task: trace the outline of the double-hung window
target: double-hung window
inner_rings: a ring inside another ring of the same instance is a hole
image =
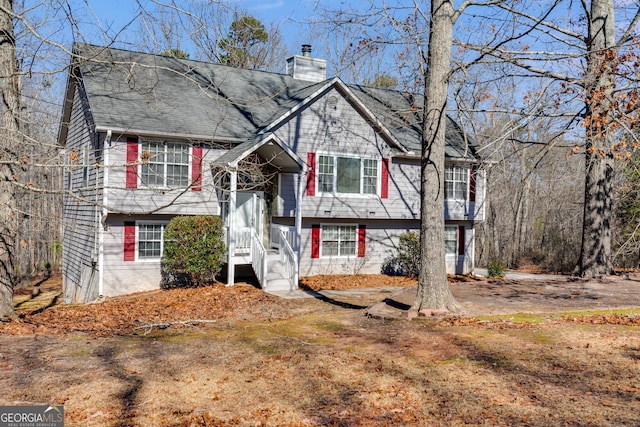
[[[454,255],[457,253],[457,249],[458,227],[454,226],[445,226],[445,251],[446,255]]]
[[[322,193],[365,194],[378,194],[378,160],[374,159],[364,159],[351,157],[324,155],[319,155],[318,162],[318,191]]]
[[[457,165],[445,165],[445,199],[452,200],[458,200],[467,201],[467,191],[468,169],[469,168]]]
[[[138,223],[138,259],[158,259],[162,256],[163,248],[163,239],[165,224],[149,223]]]
[[[189,186],[189,145],[185,143],[173,142],[144,141],[142,144],[141,164],[141,180],[143,184],[149,187],[176,188],[175,187],[181,188]]]
[[[357,227],[348,225],[322,225],[322,241],[321,245],[322,251],[321,256],[325,257],[332,256],[352,256],[357,254],[358,241],[357,238]]]

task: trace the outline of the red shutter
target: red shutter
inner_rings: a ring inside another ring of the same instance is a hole
[[[358,257],[363,257],[365,256],[366,246],[366,225],[360,225],[358,228]]]
[[[380,194],[381,198],[388,198],[388,192],[389,178],[388,174],[389,162],[389,158],[382,158],[381,181],[381,190]]]
[[[202,191],[202,147],[195,147],[195,145],[192,149],[192,191]]]
[[[138,178],[137,171],[138,173],[138,142],[137,138],[127,138],[126,171],[126,188],[137,188]]]
[[[319,258],[320,256],[320,225],[312,225],[311,246],[311,257],[314,258]]]
[[[309,169],[307,175],[307,183],[306,194],[309,196],[315,196],[316,176],[316,155],[312,152],[307,152],[307,164]]]
[[[461,226],[458,227],[458,255],[465,255],[465,227],[461,225]]]
[[[129,221],[124,222],[124,261],[135,261],[135,239],[136,231],[135,222]]]
[[[471,202],[475,202],[476,198],[476,182],[477,168],[473,165],[469,170],[469,201]]]

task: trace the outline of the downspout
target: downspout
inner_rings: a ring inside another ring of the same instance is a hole
[[[98,227],[98,243],[98,288],[99,298],[102,298],[104,294],[104,234],[108,212],[107,208],[108,200],[108,193],[107,188],[108,182],[109,160],[109,150],[111,145],[112,131],[108,129],[107,131],[103,145],[103,166],[102,207],[101,218]]]
[[[235,166],[230,171],[230,184],[228,216],[228,273],[227,286],[233,286],[235,278],[235,262],[234,258],[235,250],[235,225],[236,207],[237,179],[237,167]]]

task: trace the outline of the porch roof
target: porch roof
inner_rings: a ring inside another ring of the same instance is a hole
[[[293,173],[307,170],[307,164],[279,138],[274,133],[268,133],[244,142],[232,148],[214,161],[213,166],[221,166],[225,168],[237,168],[239,162],[251,154],[256,153],[267,162],[277,168],[282,172]]]

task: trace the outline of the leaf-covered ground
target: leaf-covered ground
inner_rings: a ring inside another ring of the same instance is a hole
[[[366,318],[364,307],[393,295],[391,278],[363,278],[371,288],[377,281],[380,292],[330,293],[331,298],[287,300],[268,295],[249,285],[156,291],[120,297],[89,305],[52,305],[59,288],[52,281],[42,285],[40,295],[33,297],[30,291],[18,292],[16,299],[20,318],[0,326],[0,405],[60,404],[65,406],[65,426],[354,426],[615,426],[640,425],[640,309],[511,314],[504,316],[473,316],[417,321],[388,321]],[[639,283],[559,285],[554,283],[480,282],[453,282],[453,291],[465,299],[470,292],[478,304],[490,300],[502,307],[521,296],[527,303],[548,304],[556,301],[611,302],[624,285],[631,296]],[[355,284],[350,275],[339,280]]]
[[[43,310],[18,306],[19,317],[15,320],[0,326],[0,331],[16,334],[60,334],[74,332],[83,332],[98,336],[131,334],[155,327],[178,326],[227,319],[261,320],[285,318],[291,316],[287,301],[265,293],[248,284],[241,284],[227,288],[220,284],[205,287],[159,290],[103,299],[104,301],[84,305],[78,304],[58,304]],[[50,285],[44,292],[55,290],[60,293],[59,285],[55,287]]]

